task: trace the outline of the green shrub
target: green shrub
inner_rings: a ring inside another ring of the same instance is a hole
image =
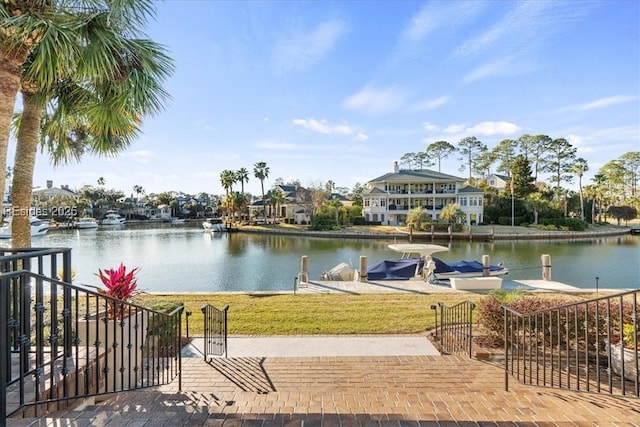
[[[353,225],[357,225],[360,226],[365,225],[365,218],[362,216],[358,216],[353,218]]]

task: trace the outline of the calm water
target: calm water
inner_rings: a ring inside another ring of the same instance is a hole
[[[72,261],[76,274],[75,283],[98,285],[99,281],[95,275],[99,268],[115,268],[122,262],[131,267],[140,267],[138,284],[141,288],[150,292],[170,291],[175,292],[254,291],[267,290],[291,290],[300,268],[302,255],[309,256],[309,271],[311,280],[318,279],[320,274],[341,262],[347,262],[357,268],[361,254],[367,256],[369,264],[385,259],[398,259],[398,254],[386,248],[393,241],[347,240],[234,233],[204,233],[199,225],[177,226],[159,224],[152,227],[131,225],[121,229],[114,229],[50,231],[46,236],[33,238],[33,247],[72,247]],[[438,255],[444,260],[479,259],[485,254],[490,255],[492,264],[503,261],[510,270],[509,279],[541,279],[540,255],[550,253],[552,262],[552,279],[584,288],[595,288],[597,276],[600,288],[640,288],[640,236],[629,236],[572,241],[493,242],[467,242],[439,243],[450,247],[450,251]],[[10,241],[0,241],[0,245],[9,247]]]

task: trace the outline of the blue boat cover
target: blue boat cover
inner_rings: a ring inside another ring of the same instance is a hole
[[[483,266],[481,262],[475,260],[471,261],[462,260],[448,263],[432,256],[432,260],[436,263],[435,273],[448,273],[457,271],[463,273],[472,273],[476,272],[483,273]],[[503,269],[503,266],[494,265],[490,265],[490,271],[497,271]]]
[[[416,274],[416,268],[418,268],[417,274],[421,275],[424,264],[424,258],[412,258],[410,259],[404,259],[396,261],[388,260],[384,260],[373,265],[367,269],[367,274],[368,280],[408,280],[413,278]]]

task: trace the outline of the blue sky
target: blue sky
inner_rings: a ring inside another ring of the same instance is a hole
[[[252,175],[253,164],[264,160],[270,168],[266,189],[278,178],[316,185],[330,180],[348,189],[388,172],[404,153],[424,150],[432,141],[445,140],[455,145],[463,137],[474,136],[491,148],[504,139],[515,139],[524,134],[545,134],[568,139],[589,163],[585,184],[605,162],[640,147],[640,1],[307,1],[204,1],[170,0],[157,3],[157,16],[147,29],[148,36],[166,46],[176,63],[176,72],[165,84],[172,97],[162,115],[145,119],[141,138],[117,159],[86,158],[80,163],[53,169],[45,156],[38,156],[33,185],[43,185],[49,179],[76,189],[104,177],[107,187],[131,193],[134,185],[141,185],[148,193],[172,190],[224,194],[219,177],[221,170],[248,168],[251,178],[244,190],[260,195],[260,183]],[[442,164],[442,172],[465,177],[455,154]]]

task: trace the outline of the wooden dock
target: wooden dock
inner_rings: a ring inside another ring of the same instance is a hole
[[[444,293],[466,293],[473,292],[485,293],[489,291],[469,291],[454,289],[444,281],[440,284],[433,284],[423,280],[391,280],[362,282],[358,281],[320,281],[312,280],[307,283],[299,283],[296,292],[301,294],[334,293],[354,294],[385,293],[396,292],[421,294]],[[593,293],[593,289],[585,289],[555,281],[541,280],[515,280],[503,279],[502,289],[509,290],[522,289],[533,292],[589,293]]]

